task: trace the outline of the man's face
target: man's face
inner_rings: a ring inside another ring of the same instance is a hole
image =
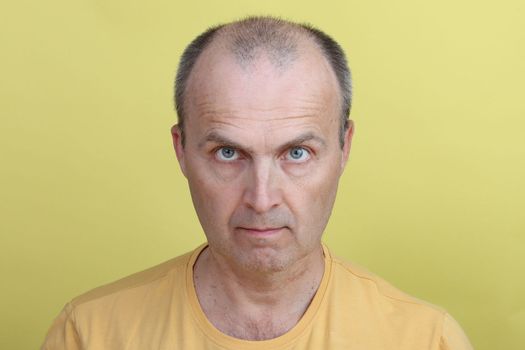
[[[279,271],[313,254],[318,254],[320,239],[329,218],[335,198],[339,179],[348,155],[352,126],[345,136],[345,147],[341,149],[338,136],[340,123],[340,97],[335,76],[327,62],[315,48],[305,48],[299,58],[287,67],[277,68],[263,55],[247,66],[240,66],[232,55],[219,49],[211,49],[204,52],[194,68],[188,85],[185,103],[185,147],[181,146],[179,129],[173,128],[174,142],[181,167],[188,180],[193,202],[211,250],[231,263],[253,271]]]

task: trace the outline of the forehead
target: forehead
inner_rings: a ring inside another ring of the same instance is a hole
[[[233,54],[223,47],[217,45],[206,50],[197,61],[188,81],[185,104],[186,108],[186,125],[191,124],[205,126],[211,124],[256,124],[260,127],[278,127],[279,124],[302,123],[316,124],[320,127],[333,125],[339,118],[341,99],[335,75],[326,59],[318,49],[312,45],[301,45],[296,58],[283,66],[276,65],[269,56],[263,52],[247,64],[240,64]]]

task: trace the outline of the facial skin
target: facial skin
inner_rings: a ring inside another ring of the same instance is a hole
[[[225,263],[247,271],[266,273],[282,271],[297,263],[311,258],[322,259],[320,240],[330,215],[335,198],[339,179],[348,157],[353,129],[352,123],[345,136],[345,147],[341,149],[338,136],[340,121],[340,94],[335,76],[326,60],[312,44],[302,45],[299,58],[287,67],[275,67],[263,53],[248,66],[240,66],[232,55],[218,45],[208,48],[198,60],[191,75],[186,95],[185,146],[181,144],[180,130],[175,126],[172,130],[174,145],[181,168],[188,181],[193,202],[201,224],[207,237],[211,254]]]

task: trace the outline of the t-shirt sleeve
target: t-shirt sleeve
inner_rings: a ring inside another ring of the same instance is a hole
[[[453,317],[447,313],[444,318],[442,335],[440,345],[440,350],[474,350],[469,340],[464,332],[461,327]]]
[[[41,345],[41,350],[80,350],[82,349],[78,332],[76,328],[72,314],[72,306],[68,303],[54,321],[49,330],[42,346]]]

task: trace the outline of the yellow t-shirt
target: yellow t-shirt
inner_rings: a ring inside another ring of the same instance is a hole
[[[207,245],[203,245],[194,251],[168,261],[162,264],[93,290],[72,300],[67,304],[51,326],[42,348],[52,350],[101,349],[114,350],[187,349],[194,350],[237,349],[248,350],[293,349],[426,350],[466,350],[472,348],[462,330],[455,320],[442,309],[407,295],[366,270],[331,256],[327,247],[323,245],[325,257],[325,270],[320,286],[309,307],[298,323],[288,333],[273,339],[262,341],[246,341],[223,334],[208,321],[199,304],[193,282],[193,266],[199,254]]]

